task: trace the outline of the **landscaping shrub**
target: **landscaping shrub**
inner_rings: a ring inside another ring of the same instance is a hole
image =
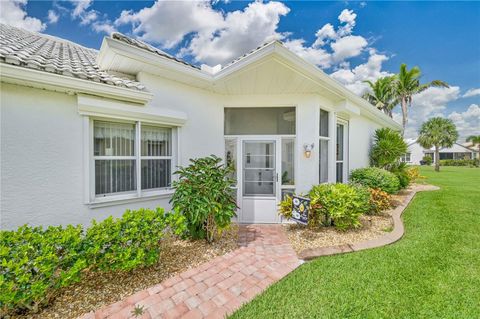
[[[390,168],[390,172],[392,172],[398,178],[400,186],[400,188],[404,189],[405,188],[410,184],[410,177],[407,171],[408,168],[406,163],[398,162],[400,163],[395,164]]]
[[[391,129],[387,128],[376,129],[374,136],[374,143],[370,151],[370,159],[372,166],[373,166],[389,170],[392,166],[399,162],[401,156],[407,152],[407,145],[403,139],[400,133]]]
[[[358,183],[370,188],[380,189],[390,194],[398,192],[400,185],[399,179],[394,174],[383,169],[372,167],[367,168],[362,168],[353,170],[350,177],[351,181]]]
[[[292,215],[293,203],[292,197],[288,195],[286,195],[284,199],[279,203],[279,215],[287,219],[291,219]]]
[[[413,183],[422,178],[424,178],[424,177],[420,175],[420,172],[418,167],[408,167],[406,171],[407,174],[409,178],[411,183]]]
[[[311,201],[311,205],[317,207],[312,211],[319,216],[323,216],[322,221],[324,225],[332,225],[341,230],[358,227],[360,224],[359,217],[366,212],[369,206],[369,195],[364,190],[364,188],[355,185],[343,184],[338,183],[336,184],[322,184],[313,187],[309,193]]]
[[[29,310],[35,312],[42,306],[48,303],[60,289],[80,279],[81,271],[87,267],[87,263],[84,257],[82,249],[83,245],[83,230],[81,226],[51,227],[45,229],[41,227],[30,227],[25,225],[14,231],[2,231],[0,235],[0,301],[1,317],[12,311],[24,311]]]
[[[426,165],[430,166],[432,164],[433,160],[431,156],[423,156],[421,163],[421,165]]]
[[[477,159],[460,159],[456,160],[452,159],[449,159],[445,160],[440,160],[440,166],[464,166],[479,167],[479,160]]]
[[[383,211],[388,210],[391,206],[391,195],[379,189],[374,189],[370,188],[369,190],[370,194],[369,204],[370,204],[369,214],[378,214],[382,212]]]
[[[92,226],[87,230],[85,240],[85,253],[90,266],[104,271],[111,270],[117,270],[128,271],[141,266],[148,266],[154,264],[158,261],[160,250],[159,241],[165,235],[167,227],[172,229],[174,233],[181,235],[186,228],[185,221],[185,217],[178,213],[165,213],[163,208],[157,208],[156,210],[146,209],[140,209],[135,211],[127,210],[121,218],[116,218],[110,217],[100,222],[93,221]]]
[[[166,213],[160,207],[155,210],[141,209],[134,211],[127,210],[121,218],[108,218],[101,222],[95,222],[85,233],[82,226],[52,226],[47,228],[23,226],[14,231],[0,231],[0,319],[12,312],[30,311],[37,312],[40,307],[45,305],[58,293],[59,289],[80,280],[82,271],[89,270],[130,270],[137,267],[151,265],[158,261],[160,251],[159,240],[169,232],[181,236],[186,232],[185,217],[178,212]]]
[[[181,168],[175,173],[179,176],[179,180],[173,183],[175,192],[171,200],[172,206],[186,217],[189,235],[193,238],[206,238],[208,242],[212,242],[216,234],[229,226],[231,222],[231,218],[235,216],[236,202],[231,187],[235,181],[227,177],[230,175],[232,168],[221,164],[221,159],[213,155],[208,157],[190,160],[191,164],[189,166]]]

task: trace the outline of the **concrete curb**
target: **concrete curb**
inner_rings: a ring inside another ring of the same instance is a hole
[[[415,185],[407,191],[410,191],[401,204],[394,209],[392,213],[393,225],[394,228],[392,232],[388,233],[383,236],[374,239],[356,243],[305,249],[298,254],[299,259],[310,260],[319,257],[352,252],[384,246],[395,242],[402,238],[404,231],[404,227],[401,216],[404,211],[414,197],[416,193],[424,191],[430,191],[439,190],[439,187],[431,185]]]

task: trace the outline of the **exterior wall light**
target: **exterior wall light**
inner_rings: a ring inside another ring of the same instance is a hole
[[[306,158],[310,158],[311,156],[312,151],[314,147],[314,143],[310,144],[305,143],[303,146],[304,150],[304,154]]]

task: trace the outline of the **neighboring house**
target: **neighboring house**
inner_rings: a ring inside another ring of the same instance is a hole
[[[195,66],[179,60],[149,45],[117,33],[104,38],[99,52],[62,39],[1,25],[0,39],[1,97],[1,228],[13,228],[26,223],[34,225],[89,223],[93,219],[100,220],[110,215],[119,216],[127,209],[161,206],[170,209],[171,185],[177,165],[188,165],[189,159],[214,154],[225,158],[236,167],[238,214],[239,222],[278,222],[277,205],[285,193],[308,191],[312,185],[324,182],[346,182],[351,169],[368,166],[372,134],[377,128],[386,127],[399,130],[400,125],[318,69],[290,51],[277,41],[266,44],[224,66]]]
[[[476,156],[473,158],[480,158],[479,148],[480,144],[475,144],[471,142],[464,142],[466,143],[462,143],[461,145],[470,149],[475,152],[474,156]]]
[[[402,161],[414,165],[420,165],[423,157],[426,156],[430,156],[433,160],[433,164],[435,161],[435,148],[425,149],[418,144],[415,139],[411,139],[406,141],[408,146],[408,150],[406,154],[401,158]],[[439,160],[450,159],[471,159],[476,158],[477,154],[473,150],[458,143],[454,143],[453,147],[447,148],[441,148],[439,152]]]

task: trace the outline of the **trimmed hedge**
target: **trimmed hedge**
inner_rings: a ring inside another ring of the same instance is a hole
[[[2,231],[0,238],[0,301],[1,317],[14,310],[29,310],[35,312],[42,306],[48,303],[57,290],[79,280],[82,270],[88,266],[83,253],[83,230],[81,226],[70,226],[64,227],[47,227],[49,228],[22,226],[16,231]]]
[[[397,193],[400,188],[400,183],[398,177],[394,174],[386,170],[374,167],[364,168],[356,169],[351,172],[350,180],[353,182],[358,183],[370,188],[376,189],[380,189],[390,194]]]
[[[452,159],[449,159],[445,160],[440,160],[440,166],[470,166],[479,167],[480,165],[480,161],[477,159],[470,159],[472,160],[466,159],[462,159],[456,160]]]
[[[42,306],[46,305],[55,296],[59,289],[80,280],[82,272],[87,270],[99,270],[103,271],[116,270],[128,271],[137,267],[148,266],[158,262],[160,251],[159,242],[164,235],[170,232],[180,236],[186,232],[185,217],[178,213],[165,213],[163,209],[157,208],[156,210],[142,209],[135,211],[126,211],[121,218],[108,218],[100,222],[93,221],[93,225],[85,231],[82,226],[52,226],[47,228],[24,226],[15,231],[0,231],[0,317],[15,312],[28,310],[35,312]]]

